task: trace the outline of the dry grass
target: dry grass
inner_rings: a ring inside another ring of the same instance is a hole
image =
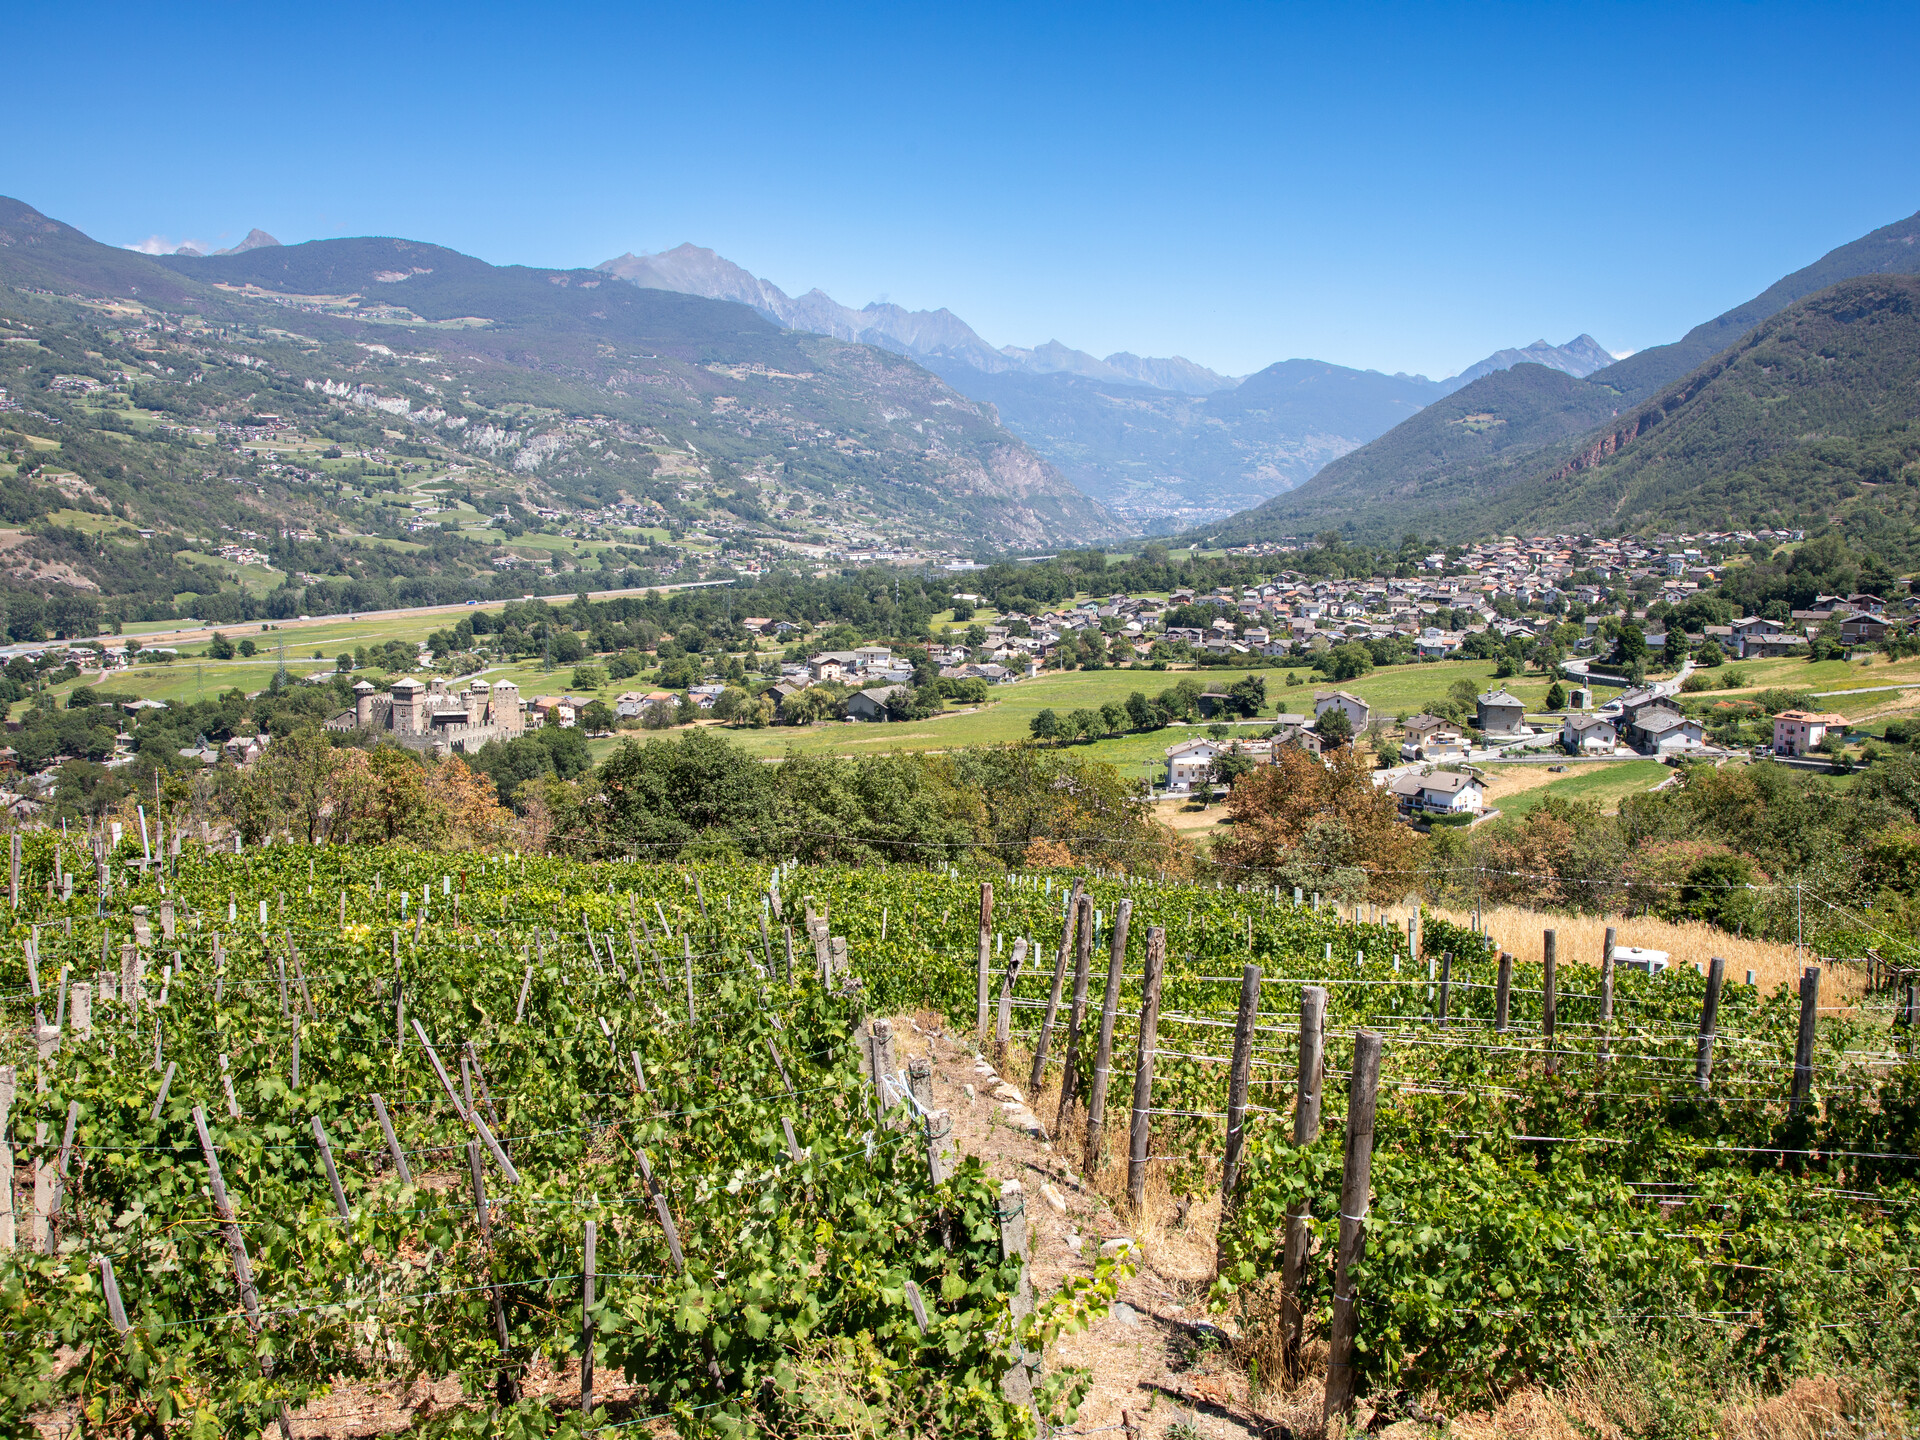
[[[1607,926],[1617,928],[1616,943],[1666,951],[1676,967],[1706,969],[1713,955],[1724,957],[1730,982],[1742,982],[1750,969],[1763,991],[1796,984],[1802,964],[1792,945],[1735,936],[1702,922],[1671,922],[1652,917],[1587,916],[1556,914],[1509,906],[1482,911],[1482,917],[1496,944],[1523,963],[1540,963],[1543,957],[1543,931],[1555,930],[1560,962],[1598,966]],[[1864,977],[1852,970],[1829,967],[1822,980],[1822,997],[1854,998],[1864,991]],[[1471,926],[1472,912],[1431,909],[1425,913],[1454,924]],[[1388,909],[1387,916],[1404,929],[1409,908]],[[1808,953],[1806,963],[1816,963],[1818,958]]]

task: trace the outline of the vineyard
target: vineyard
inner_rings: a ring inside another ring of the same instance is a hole
[[[1024,1192],[945,1142],[948,1119],[894,1046],[901,1017],[935,1011],[1026,1087],[1037,1126],[1122,1208],[1223,1193],[1211,1303],[1259,1397],[1325,1377],[1327,1414],[1450,1415],[1573,1376],[1598,1349],[1627,1342],[1703,1353],[1763,1389],[1812,1373],[1870,1374],[1905,1404],[1920,1386],[1920,1068],[1905,977],[1818,976],[1774,993],[1689,970],[1647,976],[1595,955],[1516,965],[1489,936],[1430,917],[1406,926],[1278,890],[1203,888],[1126,877],[619,863],[294,845],[229,853],[125,839],[111,855],[38,833],[18,850],[5,995],[0,1303],[17,1362],[0,1373],[0,1422],[9,1432],[292,1435],[309,1400],[397,1378],[457,1378],[468,1401],[417,1418],[432,1434],[799,1433],[841,1403],[885,1414],[898,1433],[1018,1436],[1072,1428],[1089,1377],[1046,1358],[1055,1338],[1100,1319],[1128,1268],[1111,1256],[1054,1294],[1033,1293]]]

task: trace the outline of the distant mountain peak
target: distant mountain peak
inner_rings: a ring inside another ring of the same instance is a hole
[[[1524,363],[1540,364],[1578,378],[1583,378],[1614,363],[1615,357],[1589,335],[1584,333],[1561,345],[1554,345],[1542,338],[1523,348],[1502,350],[1465,369],[1447,383],[1458,388],[1493,372]]]
[[[221,256],[238,254],[261,248],[281,246],[281,242],[265,231],[256,227],[250,230],[243,240],[231,247],[212,252]]]
[[[688,243],[654,254],[625,253],[595,268],[636,285],[744,303],[781,325],[890,349],[914,357],[958,360],[987,373],[1021,370],[1037,374],[1072,374],[1098,380],[1201,396],[1232,388],[1238,382],[1181,357],[1143,358],[1122,351],[1103,360],[1054,340],[1033,349],[993,347],[948,309],[914,311],[880,300],[855,311],[815,287],[796,299],[710,249]]]

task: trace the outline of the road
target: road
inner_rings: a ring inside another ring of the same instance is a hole
[[[270,622],[278,633],[335,624],[406,617],[456,616],[478,610],[492,610],[512,601],[483,601],[476,605],[461,603],[405,609],[351,612],[283,620],[236,622],[218,625],[203,625],[141,634],[138,638],[143,646],[196,643],[210,639],[216,631],[238,632],[243,627]],[[586,592],[590,600],[601,600],[693,588],[707,588],[737,583],[728,579],[612,589]],[[88,643],[84,638],[69,642],[29,642],[0,647],[0,658],[36,653],[55,646]],[[570,603],[572,596],[535,596],[556,607]],[[123,637],[103,634],[91,638],[104,645],[119,644]]]

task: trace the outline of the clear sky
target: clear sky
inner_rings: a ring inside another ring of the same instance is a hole
[[[1292,356],[1444,376],[1497,348],[1589,332],[1615,353],[1669,340],[1834,246],[1920,209],[1920,5],[1233,5],[533,6],[12,4],[0,129],[0,189],[114,244],[192,238],[219,246],[259,225],[287,242],[369,232],[439,242],[501,264],[581,265],[694,240],[797,294],[817,285],[843,302],[950,308],[993,342],[1181,355],[1235,374]]]

